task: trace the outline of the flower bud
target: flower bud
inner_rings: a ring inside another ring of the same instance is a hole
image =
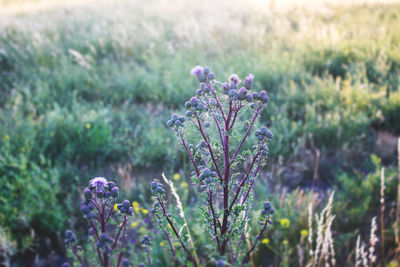
[[[158,184],[158,182],[156,181],[152,181],[151,184],[151,189],[154,190],[157,188]]]
[[[124,200],[122,203],[123,207],[125,207],[127,210],[130,206],[130,201],[128,200]]]
[[[111,195],[113,198],[117,198],[119,194],[119,188],[114,186],[111,190]]]
[[[241,89],[240,87],[239,94],[238,92],[239,98],[240,100],[244,100],[247,94],[247,89],[243,87]]]
[[[217,103],[215,99],[211,98],[209,101],[209,103],[211,106],[215,106]]]
[[[132,215],[133,211],[133,207],[130,207],[127,211],[128,216],[129,215]]]
[[[190,100],[190,105],[192,106],[196,106],[199,102],[197,98],[196,97],[192,97]]]
[[[191,108],[189,107],[191,106],[189,101],[186,101],[185,103],[185,107],[187,108]]]
[[[274,214],[275,210],[275,209],[271,207],[268,211],[270,214]]]
[[[86,187],[83,192],[84,194],[85,199],[88,200],[90,199],[92,195],[91,190],[87,187]]]
[[[229,91],[229,97],[233,97],[232,98],[238,93],[235,92],[237,91],[233,89]]]
[[[270,210],[268,209],[272,208],[272,205],[270,201],[265,201],[264,204],[264,209],[266,210]]]
[[[101,233],[100,236],[100,241],[103,243],[107,242],[108,238],[106,234],[105,233]]]
[[[254,95],[250,94],[246,96],[246,101],[248,102],[252,102],[253,100],[253,96]]]
[[[122,262],[122,266],[128,267],[129,265],[129,260],[125,258]]]
[[[114,187],[115,187],[115,183],[113,181],[109,181],[108,184],[108,186],[110,190]]]
[[[211,71],[208,75],[208,79],[211,80],[215,79],[215,74],[212,72]]]
[[[65,235],[65,237],[69,239],[70,238],[75,234],[70,230],[66,230]]]
[[[209,67],[204,67],[203,71],[205,75],[207,75],[211,72],[210,71]]]
[[[210,177],[206,177],[205,180],[206,183],[209,184],[213,182],[213,179]]]
[[[240,81],[239,77],[235,74],[234,74],[229,77],[230,83],[230,88],[232,89],[236,89],[238,84],[240,83]]]
[[[245,78],[244,83],[244,87],[249,90],[253,89],[252,88],[254,77],[253,73],[252,75],[251,73],[249,76]]]
[[[174,121],[175,121],[179,119],[179,116],[176,114],[172,114],[171,118],[173,122]]]
[[[170,127],[172,127],[174,123],[172,120],[168,120],[167,122],[167,126]]]
[[[266,215],[267,211],[266,210],[262,210],[261,213],[262,215]]]

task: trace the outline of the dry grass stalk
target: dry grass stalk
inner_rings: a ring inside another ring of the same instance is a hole
[[[312,209],[310,204],[309,209],[309,237],[308,242],[310,246],[310,253],[311,257],[310,261],[306,266],[319,266],[323,265],[328,266],[335,266],[336,264],[333,239],[332,236],[332,223],[335,217],[332,214],[332,208],[334,192],[332,192],[330,196],[327,204],[320,214],[316,214],[317,230],[316,245],[314,251],[312,251]]]
[[[197,255],[193,240],[189,229],[185,215],[183,210],[183,206],[180,200],[180,198],[175,189],[172,181],[167,179],[164,173],[162,173],[162,177],[165,182],[167,183],[171,190],[172,195],[175,197],[177,204],[178,210],[179,208],[180,213],[179,213],[181,217],[184,221],[184,226],[186,229],[188,234],[188,238],[191,245],[193,249],[193,252],[194,258],[197,264],[199,264],[199,260]]]
[[[360,239],[360,235],[358,235],[356,244],[355,261],[355,267],[359,267],[361,264],[361,256]]]
[[[376,218],[375,216],[372,220],[371,225],[371,230],[369,244],[370,242],[369,253],[369,258],[370,266],[373,266],[373,262],[374,264],[376,261],[375,248],[376,244],[378,241],[378,239],[376,235],[377,227]]]
[[[384,242],[385,238],[384,234],[385,232],[384,221],[385,203],[384,196],[385,198],[385,172],[385,168],[382,168],[381,173],[381,181],[380,200],[381,211],[380,214],[380,219],[381,237],[381,253],[383,256],[385,251],[384,246]]]
[[[375,254],[375,248],[376,244],[378,241],[378,239],[376,235],[377,228],[376,217],[374,217],[371,221],[371,229],[369,243],[369,247],[367,251],[364,242],[360,242],[360,236],[358,236],[356,244],[356,251],[355,266],[357,267],[361,265],[361,263],[363,267],[372,267],[373,265],[377,260],[377,258]]]

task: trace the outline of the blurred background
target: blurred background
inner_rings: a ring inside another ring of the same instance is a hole
[[[378,248],[380,264],[394,262],[394,252],[399,248],[394,236],[397,192],[397,139],[400,133],[400,1],[294,1],[234,0],[210,1],[161,0],[133,1],[122,0],[102,1],[0,0],[0,259],[5,265],[28,266],[33,262],[40,266],[56,266],[65,255],[62,240],[65,229],[82,227],[79,200],[83,186],[94,176],[112,177],[123,189],[124,196],[139,203],[144,210],[151,205],[147,188],[151,179],[159,177],[162,171],[175,179],[184,197],[193,189],[188,179],[189,168],[186,156],[165,124],[172,112],[183,114],[183,103],[195,92],[197,81],[188,73],[196,65],[208,65],[216,74],[217,80],[226,80],[232,72],[244,77],[249,73],[255,73],[255,88],[268,90],[270,103],[260,122],[270,125],[274,134],[268,166],[261,175],[256,197],[267,195],[277,206],[276,224],[259,249],[255,259],[261,267],[265,254],[271,258],[274,266],[299,266],[298,249],[307,227],[307,208],[310,201],[316,207],[325,202],[328,194],[335,189],[333,212],[336,216],[333,227],[338,262],[344,266],[352,262],[357,234],[369,234],[371,218],[379,215],[380,170],[386,166],[385,229],[384,249]],[[155,252],[159,262],[168,262],[162,252]],[[196,214],[190,210],[191,199],[186,198],[189,217]]]

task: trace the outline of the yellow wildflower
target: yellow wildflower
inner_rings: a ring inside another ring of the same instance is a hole
[[[161,247],[165,245],[165,242],[163,241],[162,240],[159,244]]]
[[[86,129],[90,129],[91,128],[91,124],[90,123],[86,123],[85,125]]]
[[[188,187],[188,183],[184,181],[182,182],[181,182],[180,186],[183,188],[187,188]]]
[[[173,178],[175,181],[179,181],[181,177],[179,173],[175,173],[173,176]]]
[[[284,245],[288,245],[289,241],[288,243],[288,240],[285,240],[281,243]]]
[[[135,221],[134,220],[131,224],[132,227],[134,228],[138,226],[138,223]]]
[[[300,233],[302,237],[307,237],[309,233],[308,230],[304,229],[303,230],[302,229]]]
[[[270,240],[267,238],[265,238],[261,240],[261,244],[262,244],[266,245],[269,244]]]
[[[290,224],[290,220],[286,218],[284,218],[280,220],[281,227],[284,228],[289,228]]]
[[[9,135],[5,135],[2,140],[4,141],[4,142],[9,140],[10,138],[10,136]]]
[[[180,245],[180,243],[176,242],[175,241],[173,245],[175,246],[175,247]]]
[[[136,214],[137,213],[141,210],[141,208],[139,202],[135,201],[133,201],[132,204],[133,208]]]
[[[118,207],[117,209],[118,205],[119,204],[114,204],[113,209],[114,211],[118,211]]]
[[[146,209],[142,209],[142,213],[146,215],[147,213],[148,215],[148,210]]]

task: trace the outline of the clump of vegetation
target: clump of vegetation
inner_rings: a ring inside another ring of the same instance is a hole
[[[274,212],[271,202],[266,201],[261,212],[260,223],[260,231],[254,239],[249,249],[245,248],[247,252],[242,255],[243,246],[242,242],[247,232],[247,223],[250,219],[247,211],[253,207],[252,192],[261,167],[265,165],[268,154],[268,145],[273,135],[269,129],[265,126],[254,132],[258,140],[250,149],[244,150],[243,146],[256,124],[256,120],[260,117],[263,110],[270,101],[266,91],[262,90],[258,92],[253,89],[254,75],[248,75],[242,83],[238,75],[231,75],[228,82],[223,83],[215,80],[215,74],[207,67],[197,66],[190,72],[197,77],[200,84],[195,96],[185,103],[186,117],[172,114],[171,119],[167,121],[167,126],[173,129],[185,150],[194,168],[191,179],[198,188],[200,201],[199,205],[200,215],[212,242],[217,245],[207,254],[216,261],[228,262],[234,266],[238,262],[248,262],[250,255],[263,235],[271,221],[271,216]],[[182,240],[173,220],[166,208],[165,188],[155,179],[150,185],[156,201],[153,209],[160,221],[161,226],[164,230],[167,224],[171,227],[176,238],[178,238],[189,259],[196,267],[199,263]],[[185,135],[186,128],[194,128],[198,133],[199,139],[193,140],[198,144],[187,143]],[[232,256],[226,258],[227,253]],[[175,248],[171,247],[172,253]]]

